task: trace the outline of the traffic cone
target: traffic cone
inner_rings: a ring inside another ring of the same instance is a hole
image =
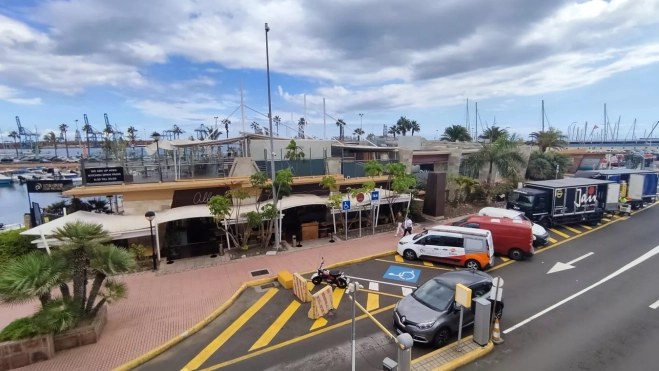
[[[500,319],[496,318],[494,324],[494,326],[492,336],[492,340],[494,344],[501,344],[505,341],[501,338],[500,331],[499,320]]]

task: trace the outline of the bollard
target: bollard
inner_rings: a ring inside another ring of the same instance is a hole
[[[292,245],[294,248],[297,244],[296,237],[296,235],[292,235]]]
[[[398,371],[411,371],[411,350],[413,346],[413,340],[411,335],[407,333],[403,333],[397,337],[398,341]]]
[[[333,232],[331,230],[329,233],[330,237],[329,243],[330,241],[330,243],[334,243],[335,241],[333,236]]]

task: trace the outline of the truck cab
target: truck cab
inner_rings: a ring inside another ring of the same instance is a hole
[[[517,210],[523,212],[528,219],[532,220],[538,220],[538,216],[550,214],[552,206],[550,191],[523,187],[524,188],[515,189],[509,194],[507,202],[507,209]]]

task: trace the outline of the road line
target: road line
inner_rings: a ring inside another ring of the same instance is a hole
[[[306,334],[290,340],[261,349],[249,354],[206,368],[200,371],[211,371],[219,369],[272,351],[307,339],[318,335],[337,328],[351,324],[352,320],[349,319],[344,321],[327,327],[311,333]],[[393,309],[396,305],[392,305],[378,309],[370,314],[374,315]],[[368,318],[367,315],[363,314],[355,318],[356,321]],[[182,371],[186,371],[185,367]]]
[[[550,237],[549,240],[550,242],[555,243],[558,241],[555,239]]]
[[[565,238],[569,238],[572,237],[568,235],[555,229],[551,228],[550,227],[550,231],[551,231]]]
[[[498,257],[504,262],[507,262],[511,260],[510,258],[502,256]]]
[[[316,320],[315,320],[310,329],[310,331],[313,331],[319,328],[321,328],[325,326],[328,322],[325,318],[321,317]]]
[[[396,262],[402,263],[404,261],[403,257],[399,255],[395,255],[394,259],[395,259]]]
[[[290,319],[295,312],[301,305],[297,300],[294,300],[282,313],[273,323],[253,345],[249,350],[249,352],[267,346],[273,339],[276,335]]]
[[[379,296],[378,294],[368,293],[366,310],[370,312],[379,308]]]
[[[657,301],[648,307],[652,308],[650,309],[655,309],[659,308],[659,300]]]
[[[307,288],[310,292],[311,291],[314,289],[315,285],[311,281],[307,281]]]
[[[364,278],[357,277],[351,276],[346,276],[352,280],[365,281],[375,282],[381,284],[390,285],[394,286],[411,288],[413,289],[417,287],[413,286],[399,284],[386,282],[380,281]]]
[[[567,263],[565,264],[570,265],[571,265],[590,256],[595,254],[593,252],[589,252],[591,253],[588,253]]]
[[[583,233],[582,232],[576,229],[572,228],[568,226],[561,226],[564,228],[575,233],[579,234]]]
[[[610,280],[650,258],[659,253],[659,246],[654,247],[654,248],[638,258],[590,286],[564,299],[542,311],[515,325],[503,331],[504,334],[507,334],[539,317],[568,302],[575,298],[576,298]]]
[[[434,267],[434,264],[431,262],[427,261],[423,261],[423,265],[429,267]]]
[[[512,264],[516,262],[515,260],[510,260],[510,261],[500,264],[489,269],[485,271],[486,273],[489,272],[493,271],[506,266]]]
[[[622,218],[621,217],[616,215],[613,215],[613,218],[618,219]]]
[[[398,262],[395,264],[399,265],[403,265],[415,267],[420,268],[423,266],[419,264],[415,264]],[[450,271],[451,269],[439,267],[431,266],[425,266],[423,267],[439,270],[445,270]],[[380,259],[373,259],[376,261],[384,262],[392,264],[393,262],[388,260]]]
[[[369,290],[375,291],[379,291],[379,284],[376,282],[369,282]]]
[[[580,225],[580,227],[581,227],[588,230],[592,230],[592,227],[584,225]]]
[[[607,222],[611,222],[611,219],[605,218],[603,218],[601,219]]]
[[[403,296],[406,296],[412,293],[414,290],[410,288],[403,287],[402,290]]]
[[[372,291],[365,289],[361,289],[358,291],[363,292],[372,293],[372,294],[388,296],[397,298],[402,299],[404,296],[393,294],[382,292],[378,292]]]
[[[249,308],[235,321],[215,339],[210,343],[182,369],[188,371],[196,370],[206,361],[225,343],[252,317],[280,290],[273,288],[270,289]]]

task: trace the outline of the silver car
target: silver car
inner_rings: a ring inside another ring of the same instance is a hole
[[[398,333],[409,333],[416,343],[429,343],[438,348],[447,345],[453,333],[457,333],[459,325],[459,311],[455,307],[455,290],[456,284],[460,283],[472,289],[472,299],[484,296],[489,296],[493,278],[489,275],[483,272],[475,270],[461,270],[446,273],[429,280],[419,287],[411,294],[400,300],[393,311],[393,324]],[[474,322],[474,313],[469,309],[464,310],[463,327],[470,325]],[[501,318],[503,307],[503,302],[497,302],[496,317]]]

